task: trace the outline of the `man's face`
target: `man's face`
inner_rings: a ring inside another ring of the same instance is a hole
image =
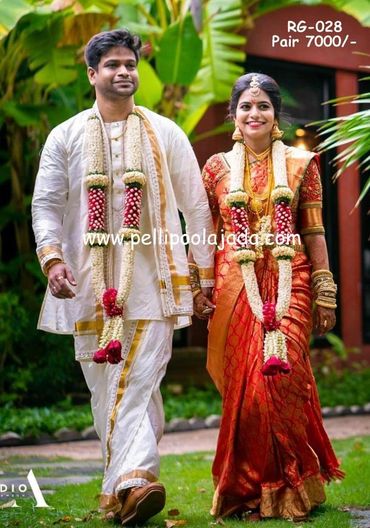
[[[109,100],[114,101],[131,97],[137,90],[139,82],[135,54],[129,48],[118,46],[110,49],[106,54],[102,56],[100,61],[96,70],[88,66],[88,76],[90,84],[95,87],[96,93],[102,97]]]

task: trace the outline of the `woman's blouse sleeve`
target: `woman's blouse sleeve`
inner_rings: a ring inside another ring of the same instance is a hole
[[[203,183],[207,193],[209,204],[211,211],[213,217],[217,216],[219,212],[217,195],[216,194],[216,188],[218,177],[222,167],[222,162],[219,155],[217,154],[208,159],[202,171]]]
[[[299,204],[299,218],[300,232],[302,235],[313,234],[324,234],[325,230],[323,225],[322,214],[322,188],[319,168],[317,160],[314,157],[309,164],[304,175],[300,189]]]

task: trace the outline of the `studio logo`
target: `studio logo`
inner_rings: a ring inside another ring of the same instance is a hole
[[[46,502],[43,495],[37,480],[34,474],[32,469],[28,472],[27,478],[28,482],[33,494],[36,501],[36,507],[43,508],[48,508],[50,507]],[[6,494],[6,496],[16,495],[22,494],[28,491],[28,488],[26,484],[21,484],[17,486],[3,483],[0,483],[0,499],[2,494]],[[13,500],[7,504],[9,505],[3,505],[2,508],[9,507],[18,507],[16,500]]]

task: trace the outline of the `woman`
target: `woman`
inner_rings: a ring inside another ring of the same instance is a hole
[[[278,127],[281,99],[278,84],[267,75],[251,73],[238,78],[233,89],[230,104],[230,115],[235,121],[234,146],[231,152],[213,155],[204,166],[203,175],[217,231],[224,237],[216,254],[215,269],[216,281],[212,301],[216,306],[209,325],[208,369],[222,396],[223,413],[213,471],[216,489],[211,514],[223,517],[241,513],[254,519],[274,517],[304,519],[313,508],[325,500],[323,481],[344,477],[323,427],[317,390],[309,361],[309,339],[312,327],[321,335],[331,330],[335,323],[335,306],[336,286],[330,273],[321,215],[322,194],[317,156],[313,153],[286,146],[280,141],[282,134]],[[196,315],[204,318],[212,305],[196,284],[196,270],[191,265]],[[316,307],[312,315],[312,301]]]

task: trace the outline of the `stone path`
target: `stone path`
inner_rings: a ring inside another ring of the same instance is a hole
[[[100,444],[98,440],[85,440],[87,441],[67,442],[39,445],[6,447],[0,448],[0,460],[10,456],[31,456],[54,457],[64,457],[76,460],[101,460]],[[164,435],[159,445],[161,455],[186,453],[197,451],[213,451],[216,446],[218,431],[217,429],[202,429],[204,430],[188,431],[177,433],[169,433]],[[353,436],[363,436],[370,435],[370,415],[361,415],[357,416],[348,416],[328,418],[324,420],[325,427],[328,434],[331,439],[342,439]]]
[[[68,484],[86,483],[102,473],[102,461],[99,441],[93,440],[81,441],[57,443],[41,445],[6,447],[0,448],[0,482],[10,490],[12,485],[18,490],[19,485],[27,483],[27,475],[30,469],[34,471],[38,483],[44,494],[53,493],[57,487]],[[204,429],[200,430],[165,434],[159,445],[161,455],[186,453],[198,451],[214,451],[216,446],[218,429]],[[351,437],[370,435],[370,415],[329,418],[324,420],[326,429],[331,439],[340,439]],[[360,528],[370,527],[370,510],[351,510],[354,526]],[[0,503],[15,498],[14,493],[1,492],[0,497]],[[32,492],[28,490],[18,497],[30,496]],[[59,461],[57,457],[64,457]]]

